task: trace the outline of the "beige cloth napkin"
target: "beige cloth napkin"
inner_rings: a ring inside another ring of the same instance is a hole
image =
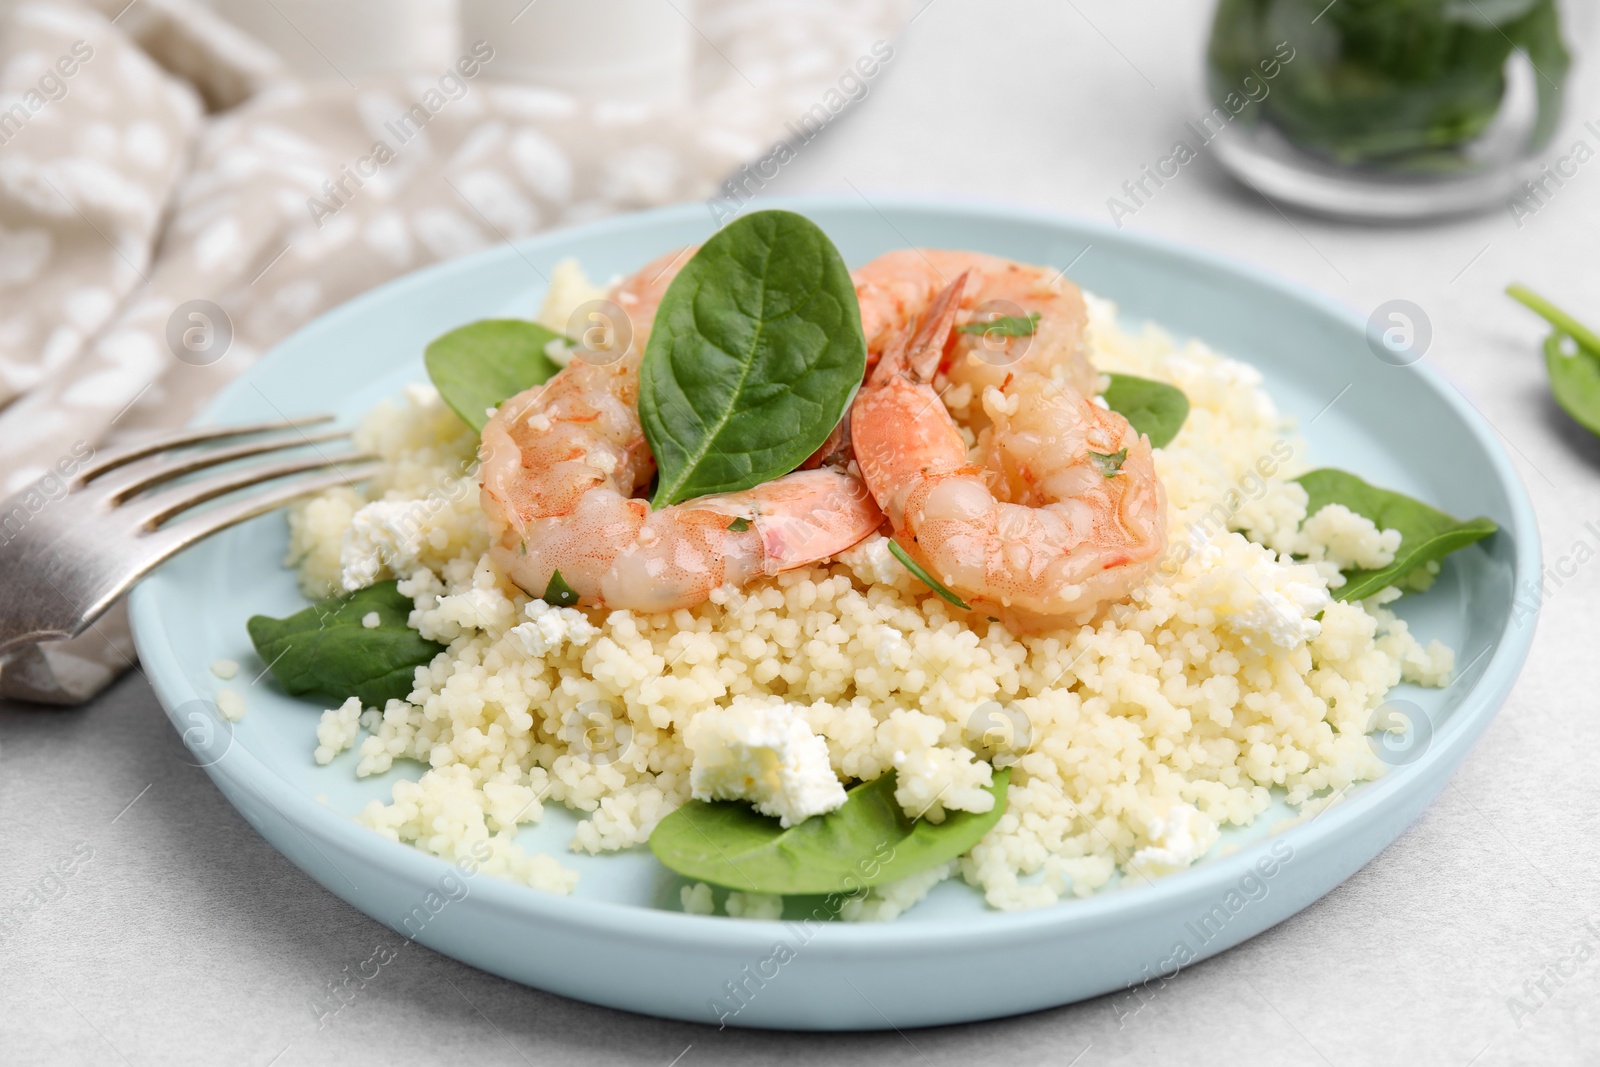
[[[694,15],[700,41],[693,102],[685,106],[602,103],[493,79],[494,41],[463,42],[460,61],[430,77],[363,85],[294,82],[274,55],[191,0],[25,0],[0,9],[0,405],[0,492],[12,493],[64,460],[70,466],[92,448],[179,425],[277,341],[315,316],[396,274],[537,232],[627,210],[708,197],[745,160],[771,161],[773,149],[864,92],[855,64],[904,25],[907,0],[704,0]],[[85,700],[133,662],[126,624],[119,611],[77,640],[18,653],[0,669],[0,696],[59,703]]]

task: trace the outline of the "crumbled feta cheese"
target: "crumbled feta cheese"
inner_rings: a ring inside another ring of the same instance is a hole
[[[1188,868],[1216,843],[1220,835],[1218,824],[1189,803],[1178,803],[1169,809],[1165,817],[1150,818],[1146,835],[1152,843],[1135,851],[1127,866],[1130,873],[1148,878],[1161,877]]]
[[[434,507],[429,499],[404,501],[377,501],[366,504],[357,510],[343,536],[340,552],[341,584],[346,591],[354,591],[373,584],[385,567],[396,574],[414,565],[426,545],[427,532]]]
[[[211,672],[218,678],[224,680],[232,679],[236,675],[240,664],[230,659],[220,658],[213,661],[210,667]]]
[[[692,755],[690,782],[693,797],[704,800],[748,800],[761,813],[779,818],[784,828],[797,824],[810,816],[835,810],[845,802],[846,793],[831,767],[827,745],[790,706],[783,704],[765,706],[737,698],[731,707],[707,709],[694,716],[685,729],[685,742]]]
[[[1315,566],[1282,564],[1274,560],[1271,551],[1250,544],[1241,552],[1242,538],[1226,553],[1216,544],[1207,545],[1199,556],[1208,567],[1197,579],[1190,603],[1212,610],[1218,622],[1251,647],[1261,649],[1271,646],[1289,650],[1320,635],[1322,625],[1314,618],[1333,602]]]
[[[243,697],[231,688],[223,687],[217,691],[215,703],[219,714],[222,718],[230,722],[238,722],[243,716],[246,709]]]
[[[473,588],[460,593],[440,597],[432,612],[423,613],[429,625],[437,630],[452,623],[458,627],[501,630],[507,627],[510,619],[515,617],[515,604],[499,589]]]
[[[381,624],[381,619],[378,612],[373,611],[364,615],[361,620],[363,628],[372,629],[377,629]]]
[[[569,644],[583,648],[600,632],[583,613],[573,608],[554,607],[541,600],[536,599],[528,602],[524,609],[524,614],[528,620],[512,628],[509,633],[515,637],[529,656],[542,657]]]

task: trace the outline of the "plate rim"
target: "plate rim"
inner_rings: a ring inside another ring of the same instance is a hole
[[[1280,840],[1312,853],[1368,822],[1397,793],[1418,787],[1442,765],[1450,774],[1505,701],[1521,672],[1536,632],[1539,607],[1522,625],[1502,628],[1496,650],[1419,759],[1366,782],[1340,803],[1281,831],[1151,884],[1127,887],[1017,912],[990,908],[980,922],[822,923],[807,946],[844,951],[883,949],[932,953],[967,949],[1021,936],[1065,933],[1116,916],[1121,922],[1225,894]],[[880,194],[863,204],[838,194],[762,198],[761,209],[915,211],[939,215],[1035,223],[1140,247],[1194,268],[1221,269],[1365,332],[1365,320],[1348,306],[1298,282],[1224,253],[1062,212],[972,198]],[[496,877],[474,880],[473,897],[492,910],[521,921],[558,922],[673,947],[701,946],[742,949],[765,944],[795,922],[694,915],[634,904],[559,895]],[[295,789],[245,747],[234,744],[226,757],[204,767],[210,776],[262,799],[298,829],[408,881],[434,882],[456,865],[412,845],[390,840]],[[403,274],[324,313],[281,340],[212,398],[191,425],[215,424],[215,412],[250,387],[258,369],[307,332],[321,329],[445,277],[520,258],[544,244],[603,237],[658,223],[671,224],[702,216],[705,205],[695,202],[632,213],[538,234]],[[1505,532],[1513,538],[1512,589],[1541,570],[1538,522],[1526,489],[1491,427],[1443,372],[1420,361],[1409,367],[1440,397],[1482,447],[1511,509]],[[164,626],[154,585],[141,581],[130,596],[130,617],[141,664],[169,718],[192,692]]]

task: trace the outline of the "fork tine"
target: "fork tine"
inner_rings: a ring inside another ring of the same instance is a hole
[[[302,478],[274,487],[264,492],[230,502],[138,538],[133,544],[141,550],[137,562],[93,603],[84,609],[84,618],[91,622],[150,571],[182,549],[228,527],[266,513],[304,496],[335,487],[348,481],[360,481],[377,473],[383,465],[377,459],[366,459],[346,469]]]
[[[170,540],[171,547],[162,546],[164,553],[168,554],[228,527],[266,513],[304,496],[369,478],[381,470],[382,462],[374,458],[360,459],[360,461],[347,468],[293,481],[257,494],[224,504],[161,529],[153,537]]]
[[[295,474],[337,466],[341,463],[355,464],[374,459],[370,455],[355,453],[342,453],[332,458],[320,455],[267,464],[259,464],[180,485],[118,508],[114,514],[130,516],[139,529],[153,530],[167,520],[199,504],[234,491]],[[353,484],[353,479],[347,474],[336,469],[329,474],[331,487],[344,482]]]
[[[333,420],[333,415],[318,415],[301,418],[235,426],[215,427],[183,431],[173,434],[108,450],[97,455],[93,461],[73,476],[71,484],[80,485],[123,465],[161,451],[254,434],[298,429],[323,424]]]
[[[104,499],[114,507],[141,491],[183,475],[243,458],[279,451],[321,444],[348,438],[350,430],[332,430],[315,434],[296,433],[291,436],[278,435],[229,447],[189,451],[170,459],[133,462],[126,467],[97,479],[93,487],[95,494],[104,493]]]

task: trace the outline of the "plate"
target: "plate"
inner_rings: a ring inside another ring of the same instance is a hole
[[[282,514],[269,515],[211,539],[174,559],[134,590],[131,615],[145,673],[194,756],[253,827],[320,884],[380,922],[438,951],[522,983],[604,1005],[704,1023],[777,1028],[870,1029],[948,1024],[1027,1012],[1155,980],[1275,925],[1328,892],[1396,838],[1441,789],[1509,692],[1531,643],[1534,619],[1513,613],[1513,590],[1540,572],[1535,517],[1507,458],[1471,405],[1427,365],[1395,366],[1374,356],[1363,318],[1295,285],[1217,256],[1089,223],[1022,210],[964,204],[799,198],[770,201],[816,220],[853,266],[904,245],[979,249],[1029,262],[1067,265],[1082,286],[1118,302],[1127,321],[1150,320],[1258,366],[1281,407],[1298,418],[1315,460],[1347,468],[1461,515],[1489,515],[1502,528],[1494,538],[1450,557],[1434,590],[1400,603],[1401,613],[1424,641],[1437,636],[1456,649],[1463,673],[1447,690],[1399,692],[1424,710],[1411,746],[1386,776],[1358,786],[1317,818],[1286,826],[1269,813],[1188,872],[1025,913],[989,911],[964,883],[947,882],[895,923],[869,925],[697,917],[677,911],[678,880],[643,849],[613,856],[562,856],[582,877],[572,897],[559,897],[486,876],[469,877],[439,859],[365,829],[350,818],[410,768],[357,782],[352,751],[325,768],[310,759],[320,708],[249,680],[262,669],[247,640],[244,621],[253,613],[286,614],[304,605],[282,560],[288,531]],[[629,272],[666,250],[705,239],[715,227],[703,205],[689,205],[605,221],[508,245],[406,276],[338,308],[302,329],[226,388],[201,421],[231,423],[334,410],[347,421],[424,375],[420,354],[428,339],[479,317],[532,316],[554,263],[575,255],[596,278]],[[215,715],[216,658],[238,659],[248,713],[232,727]],[[518,840],[562,852],[575,820],[556,805]]]

